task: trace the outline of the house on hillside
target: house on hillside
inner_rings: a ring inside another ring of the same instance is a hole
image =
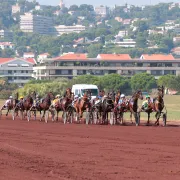
[[[21,86],[26,83],[32,78],[33,70],[33,65],[37,64],[36,63],[35,59],[31,58],[24,59],[22,58],[0,58],[0,77],[7,77],[9,83],[15,83]]]
[[[42,61],[46,59],[51,56],[50,55],[49,53],[48,53],[42,53],[44,54],[39,54],[37,58],[37,62],[42,63],[44,62]]]

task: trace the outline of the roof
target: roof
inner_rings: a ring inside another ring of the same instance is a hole
[[[67,54],[53,59],[54,60],[63,60],[61,59],[70,60],[86,60],[87,58],[87,54]]]
[[[14,46],[15,45],[10,42],[0,42],[0,45],[10,46]]]
[[[0,64],[2,64],[10,61],[14,59],[15,58],[0,58]]]
[[[175,47],[177,48],[173,48],[171,51],[173,52],[180,51],[180,47]]]
[[[27,63],[36,64],[36,62],[34,58],[20,59],[22,58],[0,58],[0,64],[9,63],[7,62],[18,60],[27,61]]]
[[[32,52],[25,52],[24,55],[34,55],[34,53]]]
[[[36,62],[34,58],[29,58],[25,59],[22,60],[24,60],[30,62],[28,63],[36,64]]]
[[[104,60],[131,60],[131,56],[130,58],[129,54],[100,54],[96,57],[99,59]]]
[[[153,54],[151,55],[147,54],[143,54],[140,58],[140,59],[149,60],[175,60],[175,59],[172,54],[165,55],[163,54]]]

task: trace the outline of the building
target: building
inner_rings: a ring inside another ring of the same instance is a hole
[[[0,38],[7,39],[12,39],[13,34],[12,31],[5,30],[1,29],[0,32]]]
[[[95,7],[95,10],[94,8],[96,15],[101,15],[99,16],[105,17],[109,14],[109,10],[108,7],[104,6],[97,6],[99,7]]]
[[[33,65],[36,64],[35,60],[32,58],[25,59],[19,58],[0,58],[0,77],[4,77],[8,78],[8,82],[11,83],[15,83],[19,85],[22,85],[28,82],[32,77],[33,69]]]
[[[26,13],[25,15],[21,15],[20,18],[20,29],[24,32],[32,33],[45,34],[50,34],[51,32],[51,30],[53,26],[52,18],[44,16],[38,15],[34,15],[30,13]]]
[[[145,72],[153,75],[157,78],[163,75],[169,74],[176,75],[180,75],[180,59],[176,59],[171,55],[163,55],[159,54],[150,56],[145,54],[141,56],[141,57],[137,59],[133,59],[127,54],[100,54],[95,58],[88,58],[86,54],[68,54],[52,59],[47,59],[43,65],[37,65],[33,67],[34,72],[33,77],[37,79],[46,79],[51,80],[59,77],[63,77],[72,78],[79,75],[91,74],[94,75],[99,75],[101,76],[107,74],[116,73],[125,76],[130,77],[136,74]]]
[[[50,55],[49,53],[42,53],[44,54],[39,54],[37,58],[37,62],[43,63],[43,60],[47,59]]]
[[[124,39],[119,41],[116,37],[116,42],[115,40],[114,44],[120,47],[128,48],[132,48],[136,47],[136,42],[132,39]]]
[[[15,45],[13,43],[9,42],[0,42],[0,49],[4,50],[5,49],[12,49],[12,51],[15,47]]]
[[[173,48],[171,52],[175,55],[180,56],[180,47],[177,47]]]
[[[86,29],[86,27],[81,25],[72,26],[58,25],[60,26],[55,26],[53,31],[52,34],[53,35],[59,36],[63,34],[76,33],[80,33],[81,31],[85,31]]]
[[[128,31],[126,30],[122,30],[121,32],[120,30],[117,36],[119,37],[123,37],[128,36]]]
[[[34,58],[35,56],[36,55],[32,52],[26,52],[23,54],[23,58],[26,58],[24,59],[29,58]]]
[[[174,43],[180,43],[180,36],[176,36],[178,37],[174,37],[173,40]]]
[[[17,4],[12,6],[12,14],[21,13],[23,12],[23,7],[19,5],[18,6],[18,2]]]

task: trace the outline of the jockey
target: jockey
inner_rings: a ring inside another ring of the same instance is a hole
[[[34,107],[37,107],[40,102],[39,96],[37,95],[35,100],[34,101]]]
[[[73,99],[74,94],[72,93],[71,88],[67,88],[65,94],[64,92],[64,97],[68,97],[69,95],[69,98]]]
[[[121,94],[120,97],[118,104],[120,105],[126,102],[126,99],[124,94]]]
[[[55,107],[56,103],[59,101],[60,95],[59,94],[55,96],[55,98],[52,103],[52,107]]]
[[[141,109],[146,110],[148,109],[148,106],[151,100],[150,96],[148,95],[147,94],[146,99],[144,102],[143,100],[142,107]]]
[[[20,106],[22,106],[23,105],[24,97],[22,96],[21,95],[19,101],[17,105]]]
[[[72,103],[73,107],[75,103],[77,100],[78,102],[79,97],[80,96],[76,95],[75,94],[74,99]]]
[[[9,103],[11,103],[11,101],[13,98],[11,95],[8,100],[7,99],[3,107],[3,108],[7,108]]]

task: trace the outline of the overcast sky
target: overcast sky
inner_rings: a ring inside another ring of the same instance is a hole
[[[156,4],[160,2],[166,2],[164,3],[171,2],[177,2],[180,0],[64,0],[65,4],[68,6],[69,6],[73,4],[86,4],[99,5],[103,5],[114,6],[115,4],[120,5],[122,5],[126,3],[127,2],[128,4],[141,5],[152,4]],[[49,5],[58,5],[60,1],[61,0],[37,0],[40,4]]]

